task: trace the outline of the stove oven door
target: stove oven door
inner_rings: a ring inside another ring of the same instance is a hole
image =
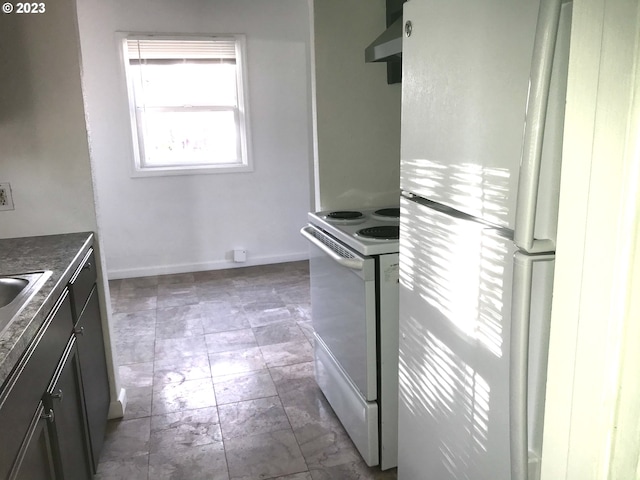
[[[371,466],[379,464],[376,341],[376,306],[375,261],[373,257],[361,256],[330,236],[312,226],[307,226],[301,232],[310,242],[310,271],[312,318],[315,334],[315,373],[318,384],[367,464]]]

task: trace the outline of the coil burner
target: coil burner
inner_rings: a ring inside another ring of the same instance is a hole
[[[399,239],[399,226],[390,225],[388,226],[378,226],[366,228],[357,231],[357,235],[366,238],[376,239],[383,240],[388,240]]]
[[[399,219],[400,213],[400,208],[382,208],[384,209],[375,210],[377,211],[373,212],[373,216],[382,218],[387,219],[392,219],[396,220]]]
[[[363,216],[362,212],[356,211],[334,211],[327,214],[327,218],[338,220],[353,220],[362,218]]]

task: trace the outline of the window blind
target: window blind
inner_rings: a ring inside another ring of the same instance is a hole
[[[217,38],[209,40],[173,40],[150,38],[130,38],[126,40],[128,56],[130,63],[155,63],[155,61],[215,61],[235,63],[236,57],[236,40],[232,38]]]

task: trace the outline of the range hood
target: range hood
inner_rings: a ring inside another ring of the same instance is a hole
[[[387,84],[401,83],[402,75],[402,48],[403,28],[404,30],[402,11],[405,0],[386,0],[386,30],[375,39],[365,50],[365,62],[387,62]]]
[[[402,49],[403,19],[399,17],[379,36],[365,50],[365,62],[393,61],[401,59]]]

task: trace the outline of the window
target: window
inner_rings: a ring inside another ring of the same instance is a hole
[[[124,62],[128,88],[134,148],[134,176],[243,171],[251,171],[248,144],[247,111],[243,62],[244,58],[244,37],[240,35],[208,38],[161,37],[148,36],[128,36],[123,39]]]

